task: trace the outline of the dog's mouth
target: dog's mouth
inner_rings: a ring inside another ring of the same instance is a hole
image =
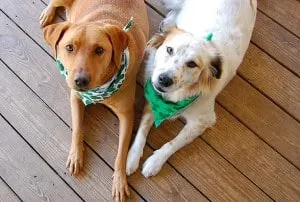
[[[160,93],[166,93],[166,92],[162,87],[155,85],[157,84],[152,83],[152,80],[151,82],[153,87],[155,91],[159,92]]]
[[[84,92],[90,89],[86,88],[88,87],[82,88],[74,87],[73,89],[76,91],[80,92]]]

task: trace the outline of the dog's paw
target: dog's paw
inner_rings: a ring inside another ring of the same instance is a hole
[[[144,164],[143,165],[142,174],[147,178],[155,175],[160,171],[162,167],[165,162],[162,155],[161,155],[156,152],[154,152],[154,154],[148,158]]]
[[[132,146],[129,151],[127,158],[126,167],[126,173],[128,176],[135,172],[138,168],[139,166],[139,162],[141,155],[142,157],[143,151],[138,151]]]
[[[44,27],[52,22],[53,19],[55,15],[55,8],[51,6],[47,6],[42,12],[40,16],[39,21],[41,26]]]
[[[127,185],[127,180],[125,172],[123,173],[122,173],[119,171],[115,171],[113,175],[112,193],[112,195],[114,199],[116,202],[125,201],[126,195],[129,196],[130,194],[128,184]]]
[[[83,166],[83,148],[76,147],[78,148],[71,148],[70,152],[69,153],[68,158],[66,163],[66,167],[69,171],[72,176],[75,175],[77,175],[82,168]]]

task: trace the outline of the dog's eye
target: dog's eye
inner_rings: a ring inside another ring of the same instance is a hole
[[[66,44],[66,49],[68,52],[72,52],[73,50],[73,45],[72,44],[68,44],[67,46]]]
[[[173,48],[171,47],[167,47],[167,53],[171,55],[173,54]]]
[[[190,61],[186,63],[187,66],[191,68],[197,67],[197,65],[194,61]]]
[[[104,50],[102,47],[98,47],[95,49],[95,53],[98,55],[102,54]]]
[[[72,52],[73,50],[73,45],[71,44],[67,45],[66,44],[66,49],[68,52]]]

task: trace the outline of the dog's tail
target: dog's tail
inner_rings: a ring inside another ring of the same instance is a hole
[[[166,11],[167,9],[167,11],[174,10],[180,10],[185,0],[161,0],[162,3]]]

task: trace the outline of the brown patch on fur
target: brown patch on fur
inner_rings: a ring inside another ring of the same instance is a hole
[[[180,33],[183,33],[184,31],[177,28],[172,28],[174,29],[170,29],[168,32],[164,33],[156,34],[149,40],[147,44],[147,48],[153,48],[158,49],[164,42],[169,40],[173,38],[176,35]]]
[[[214,78],[210,69],[208,68],[210,67],[205,67],[202,71],[200,75],[199,81],[199,85],[200,91],[206,93],[204,92],[208,92],[212,89],[213,89],[216,83],[216,79]]]
[[[147,46],[147,48],[152,48],[157,49],[162,45],[166,38],[166,35],[160,34],[156,34],[148,41]]]

